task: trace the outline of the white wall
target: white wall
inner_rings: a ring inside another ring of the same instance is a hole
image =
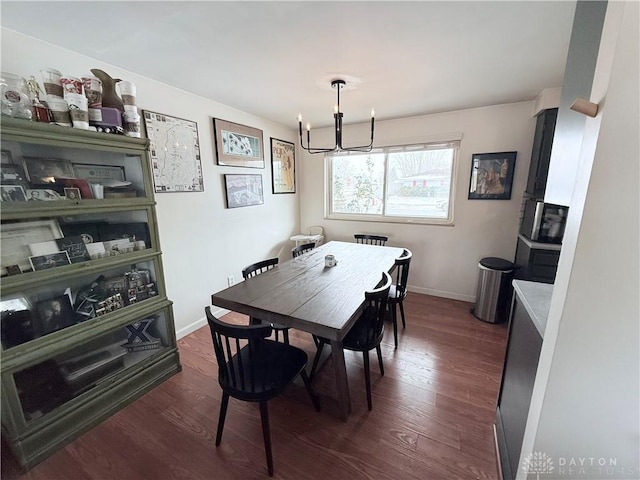
[[[324,164],[322,155],[301,154],[301,226],[324,225],[326,240],[353,241],[353,233],[377,233],[389,236],[389,244],[409,248],[413,253],[409,282],[410,291],[469,301],[475,301],[479,259],[492,255],[514,261],[521,201],[526,184],[536,121],[532,116],[533,101],[438,114],[376,122],[375,146],[406,144],[438,139],[454,132],[462,132],[455,185],[454,226],[359,222],[324,219]],[[474,153],[502,152],[517,151],[516,167],[511,200],[468,200],[471,158]],[[346,146],[367,143],[370,124],[345,125],[344,136]],[[312,130],[312,145],[331,144],[332,129]]]
[[[2,27],[2,70],[27,77],[33,75],[39,80],[39,70],[50,65],[68,75],[81,76],[89,73],[91,68],[100,68],[113,76],[132,81],[137,85],[137,103],[139,108],[196,121],[198,126],[205,190],[201,193],[172,193],[156,194],[158,220],[168,296],[173,302],[177,333],[181,336],[204,324],[204,306],[210,304],[210,294],[227,286],[226,277],[233,274],[237,282],[241,277],[241,270],[245,265],[272,256],[290,257],[290,236],[299,232],[298,195],[271,195],[270,136],[294,142],[296,133],[293,129],[256,117],[141,76],[9,30]],[[212,121],[214,117],[263,129],[266,169],[251,169],[216,166]],[[226,209],[222,173],[253,173],[263,175],[264,205],[235,209]]]
[[[639,3],[631,2],[609,2],[595,72],[591,101],[601,104],[597,118],[587,118],[579,161],[578,177],[574,188],[558,271],[523,444],[522,459],[532,452],[543,452],[553,459],[555,470],[544,478],[640,478],[640,323],[639,319],[640,291],[640,148],[638,136],[640,130]],[[571,472],[568,464],[574,458],[577,464]],[[586,464],[581,471],[580,458],[586,459]],[[605,468],[600,469],[600,459],[604,459]],[[526,479],[523,470],[517,478]]]

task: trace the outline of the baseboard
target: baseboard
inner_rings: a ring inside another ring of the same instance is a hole
[[[195,331],[204,326],[207,325],[206,317],[203,317],[176,331],[176,338],[180,339]],[[222,308],[213,307],[217,309],[211,312],[218,318],[224,315],[230,311]]]
[[[411,292],[429,295],[438,297],[445,298],[467,302],[471,303],[475,303],[476,297],[474,296],[458,294],[453,292],[449,292],[432,289],[427,288],[415,287],[408,285],[408,291]]]

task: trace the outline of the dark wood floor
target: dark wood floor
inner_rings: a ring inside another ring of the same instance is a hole
[[[372,352],[373,412],[367,411],[361,354],[345,351],[353,411],[346,424],[338,419],[329,360],[313,382],[324,409],[316,414],[303,387],[293,386],[282,396],[269,403],[276,478],[287,479],[489,479],[497,479],[492,427],[506,341],[506,325],[489,325],[473,318],[467,303],[411,293],[405,303],[408,328],[400,334],[399,348],[394,351],[392,330],[388,327],[382,347],[386,375],[381,378]],[[214,445],[221,391],[216,379],[216,366],[208,326],[178,341],[183,371],[21,476],[7,448],[2,448],[2,476],[3,480],[162,479],[251,479],[267,477],[258,405],[231,399],[221,447]],[[315,348],[309,334],[292,331],[291,343],[306,349],[311,359]],[[228,321],[246,322],[245,316],[231,313],[224,318]]]

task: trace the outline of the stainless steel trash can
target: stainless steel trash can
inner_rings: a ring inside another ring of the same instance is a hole
[[[479,273],[476,299],[476,303],[472,309],[473,315],[480,320],[491,323],[499,323],[507,320],[511,294],[511,280],[513,276],[514,263],[495,257],[487,257],[480,260],[479,265]]]

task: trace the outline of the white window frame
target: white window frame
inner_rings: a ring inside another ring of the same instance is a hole
[[[395,148],[433,147],[439,145],[450,145],[454,150],[452,162],[448,211],[446,218],[408,217],[389,215],[341,213],[332,212],[332,164],[329,153],[324,156],[325,176],[325,219],[339,220],[392,223],[437,225],[448,226],[454,226],[454,202],[460,150],[460,142],[462,135],[456,136],[452,138],[408,143],[401,145],[394,145],[374,148],[371,153],[382,152],[387,153]],[[388,157],[385,157],[384,170],[383,201],[386,201],[387,191],[387,181]]]

